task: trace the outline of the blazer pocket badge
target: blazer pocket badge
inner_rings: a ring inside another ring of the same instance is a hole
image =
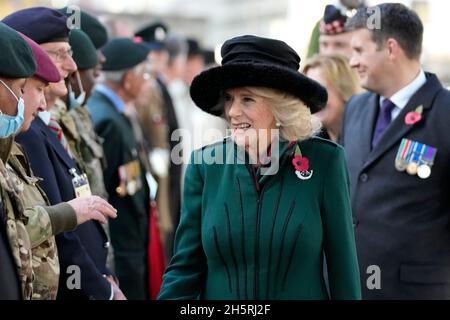
[[[432,167],[434,163],[437,152],[436,148],[411,140],[404,138],[401,142],[395,161],[395,167],[397,171],[401,172],[406,171],[410,175],[416,175],[422,179],[426,179],[430,177],[432,172]]]

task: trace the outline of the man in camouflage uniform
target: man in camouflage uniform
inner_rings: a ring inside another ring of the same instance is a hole
[[[41,185],[48,197],[51,204],[57,204],[63,201],[70,201],[76,198],[91,194],[87,178],[82,170],[84,164],[80,160],[80,154],[76,148],[71,149],[69,133],[75,133],[74,124],[69,117],[65,117],[67,110],[62,109],[61,113],[55,112],[50,119],[36,119],[28,131],[19,135],[16,140],[20,142],[30,157],[30,164],[36,174],[43,178]],[[71,232],[66,232],[56,237],[58,247],[61,270],[59,284],[58,299],[119,299],[124,298],[116,284],[111,277],[113,273],[106,265],[109,243],[107,235],[99,223],[90,221]],[[66,16],[50,8],[36,7],[18,11],[4,18],[4,22],[32,38],[47,52],[56,66],[62,78],[66,79],[69,75],[77,70],[77,66],[71,56],[72,52],[69,42],[69,30]],[[64,80],[46,87],[45,94],[48,110],[54,109],[57,100],[68,95],[67,87]],[[69,283],[73,265],[78,266],[80,286],[74,287]]]
[[[13,258],[9,241],[6,232],[6,212],[3,199],[4,198],[2,185],[0,182],[0,262],[1,260],[0,269],[0,300],[19,300],[22,298],[19,279],[16,270],[16,265]],[[2,160],[0,157],[0,166],[4,165]],[[4,180],[1,177],[0,180]]]
[[[14,131],[6,133],[9,137],[0,138],[1,161],[0,166],[0,183],[3,194],[7,217],[7,232],[21,281],[23,299],[55,299],[57,290],[59,274],[59,267],[54,235],[67,230],[71,230],[88,219],[89,215],[86,211],[92,199],[83,199],[50,207],[43,192],[36,183],[38,179],[33,176],[26,158],[19,146],[15,143],[13,134],[19,129],[23,131],[28,129],[35,113],[34,107],[41,108],[41,101],[45,101],[41,91],[40,95],[35,93],[49,82],[55,82],[60,80],[58,71],[44,51],[34,42],[24,36],[26,47],[21,47],[16,43],[24,40],[16,32],[0,23],[1,31],[14,35],[12,40],[0,32],[2,46],[14,43],[17,56],[13,53],[8,52],[11,48],[1,48],[3,53],[16,56],[15,61],[4,61],[18,66],[16,70],[8,70],[0,73],[8,78],[27,77],[34,74],[33,78],[4,81],[0,79],[3,86],[11,95],[2,94],[0,102],[3,111],[10,112],[6,106],[12,102],[10,97],[14,97],[19,105],[16,112],[20,118]],[[21,103],[19,89],[22,89],[27,109],[21,108]],[[99,198],[97,202],[103,206],[107,203]],[[29,52],[32,52],[30,60],[24,59]],[[34,66],[37,61],[37,70]],[[109,205],[108,209],[114,210]],[[104,214],[108,213],[100,209]]]

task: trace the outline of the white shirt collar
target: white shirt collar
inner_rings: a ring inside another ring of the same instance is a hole
[[[393,95],[390,99],[396,106],[400,112],[404,108],[412,97],[427,81],[425,73],[423,70],[420,70],[419,75],[409,84],[401,89]],[[380,107],[385,99],[384,97],[380,97]]]

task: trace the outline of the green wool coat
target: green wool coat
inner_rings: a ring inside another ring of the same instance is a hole
[[[263,175],[245,160],[244,164],[238,147],[229,139],[193,152],[185,177],[184,201],[180,224],[176,233],[174,255],[165,273],[159,299],[356,299],[360,299],[360,284],[349,194],[349,182],[343,149],[332,142],[318,138],[295,143],[280,142],[279,171],[273,175]],[[314,172],[310,180],[302,180],[297,177],[292,161],[296,144],[300,147],[303,156],[309,158],[309,167]],[[235,164],[211,164],[211,159],[201,162],[208,155],[225,159],[229,163],[234,160]],[[330,296],[327,291],[323,269],[324,253],[326,257]]]

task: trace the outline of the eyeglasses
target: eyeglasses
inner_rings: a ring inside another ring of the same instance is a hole
[[[47,53],[55,58],[56,62],[62,62],[68,58],[69,56],[72,57],[73,55],[73,50],[71,49],[65,50],[61,49],[59,50],[46,50]]]

